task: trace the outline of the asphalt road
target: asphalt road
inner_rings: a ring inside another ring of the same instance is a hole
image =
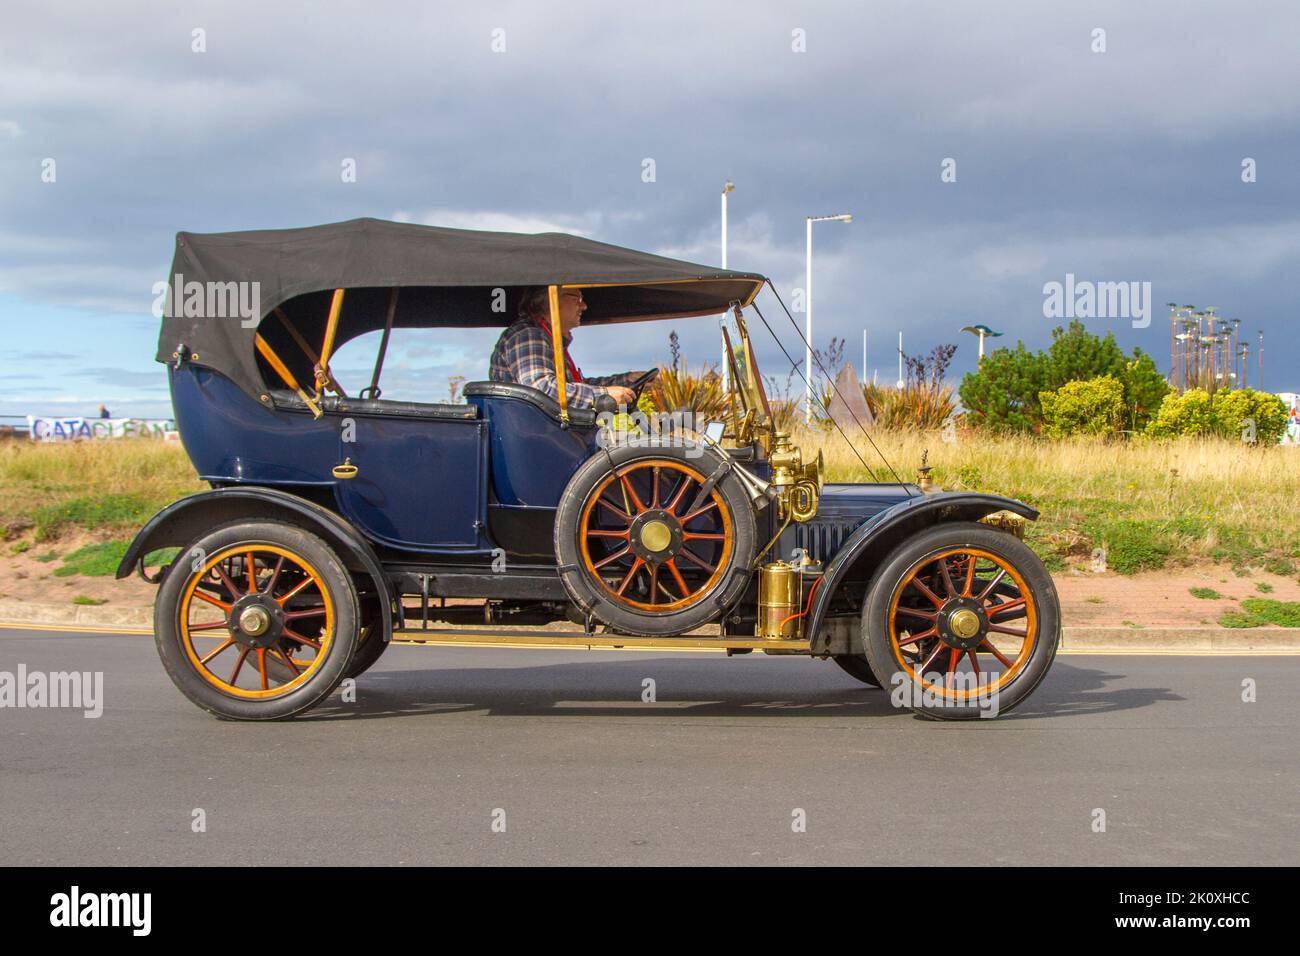
[[[74,710],[0,709],[0,861],[8,865],[267,864],[1082,864],[1295,865],[1300,848],[1300,657],[1061,657],[1033,699],[1004,719],[960,724],[928,722],[892,708],[883,692],[863,688],[829,662],[759,656],[397,646],[359,684],[356,704],[331,700],[303,719],[273,725],[221,722],[192,707],[168,681],[148,637],[0,630],[0,671],[103,671],[105,705],[98,720]],[[655,680],[658,703],[641,702],[643,679]],[[1258,702],[1241,701],[1244,678],[1257,681]],[[1096,808],[1106,811],[1106,832],[1092,832]],[[204,812],[206,832],[193,830],[196,808]],[[806,832],[794,832],[796,809],[804,812]]]

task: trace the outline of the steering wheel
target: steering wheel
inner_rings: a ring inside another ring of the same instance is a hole
[[[628,386],[633,392],[636,398],[639,399],[644,388],[657,379],[659,375],[659,368],[656,367],[649,370],[631,382]]]

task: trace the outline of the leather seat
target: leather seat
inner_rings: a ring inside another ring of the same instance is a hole
[[[463,394],[467,396],[521,400],[533,405],[559,423],[560,417],[559,402],[539,390],[520,384],[491,381],[480,381],[464,384]],[[596,423],[596,413],[593,409],[569,407],[569,417],[572,425],[587,427],[594,427]]]
[[[319,404],[323,412],[368,417],[397,417],[437,419],[472,420],[478,418],[478,409],[472,405],[462,404],[428,403],[374,399],[345,398],[335,395],[327,395],[320,400]],[[270,394],[275,407],[298,411],[308,411],[307,406],[294,392],[287,390],[272,390]]]

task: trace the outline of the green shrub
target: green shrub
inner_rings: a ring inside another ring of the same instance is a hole
[[[1095,541],[1099,541],[1104,549],[1107,568],[1121,574],[1131,574],[1143,570],[1157,569],[1163,566],[1173,549],[1169,534],[1161,522],[1123,519],[1104,523],[1092,536]]]
[[[1093,435],[1112,436],[1118,433],[1124,413],[1124,389],[1122,383],[1111,375],[1104,375],[1085,380],[1069,381],[1056,390],[1040,392],[1039,397],[1047,434],[1052,438],[1061,438],[1074,435]]]
[[[1245,388],[1231,390],[1221,390],[1215,393],[1212,404],[1217,431],[1225,437],[1264,444],[1276,444],[1285,430],[1289,411],[1279,396]]]
[[[1194,587],[1189,589],[1189,593],[1194,597],[1199,599],[1216,600],[1221,599],[1222,595],[1214,589],[1206,587]]]
[[[129,545],[126,539],[87,545],[65,556],[63,565],[54,571],[54,575],[61,577],[76,575],[95,576],[108,576],[114,574]]]
[[[1291,602],[1260,598],[1248,598],[1241,602],[1242,610],[1226,612],[1220,619],[1220,625],[1237,628],[1263,626],[1300,627],[1300,602]]]
[[[1165,396],[1158,412],[1145,431],[1146,436],[1159,439],[1189,436],[1218,436],[1230,439],[1276,445],[1286,427],[1287,409],[1278,396],[1249,389],[1220,389],[1212,396],[1203,389],[1195,388],[1178,394],[1172,392]]]
[[[1212,435],[1217,430],[1213,412],[1211,395],[1203,389],[1193,388],[1179,394],[1172,391],[1165,396],[1155,416],[1146,427],[1144,435],[1154,438],[1171,438],[1183,436]]]

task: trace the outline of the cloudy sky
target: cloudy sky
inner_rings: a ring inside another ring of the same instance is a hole
[[[1300,265],[1300,6],[1292,2],[1061,2],[649,3],[185,2],[6,2],[0,56],[0,414],[91,412],[103,400],[118,414],[165,414],[169,406],[155,351],[152,285],[167,274],[176,231],[221,231],[306,225],[365,216],[525,232],[555,229],[711,264],[719,259],[719,187],[732,179],[730,265],[770,275],[784,294],[803,285],[805,215],[852,212],[854,223],[816,226],[816,343],[843,335],[856,365],[868,332],[868,371],[893,379],[899,329],[909,353],[956,341],[955,374],[974,367],[975,341],[957,329],[979,321],[1042,348],[1057,321],[1043,317],[1045,282],[1078,280],[1150,282],[1154,309],[1147,329],[1121,317],[1090,321],[1169,365],[1167,301],[1214,306],[1265,337],[1265,385],[1275,392],[1299,387],[1293,296]],[[482,332],[404,339],[389,360],[394,383],[409,397],[442,398],[450,375],[484,378],[493,335]],[[668,327],[648,325],[580,332],[575,358],[592,375],[664,360]],[[678,327],[691,363],[715,359],[716,325],[705,318]],[[759,346],[769,372],[783,372],[775,346]],[[346,158],[356,159],[357,182],[341,181]],[[1242,182],[1243,160],[1254,159],[1256,182]],[[941,181],[944,160],[955,160],[956,182]],[[360,371],[360,355],[343,354],[339,364]],[[654,159],[654,182],[643,182],[644,159]]]

